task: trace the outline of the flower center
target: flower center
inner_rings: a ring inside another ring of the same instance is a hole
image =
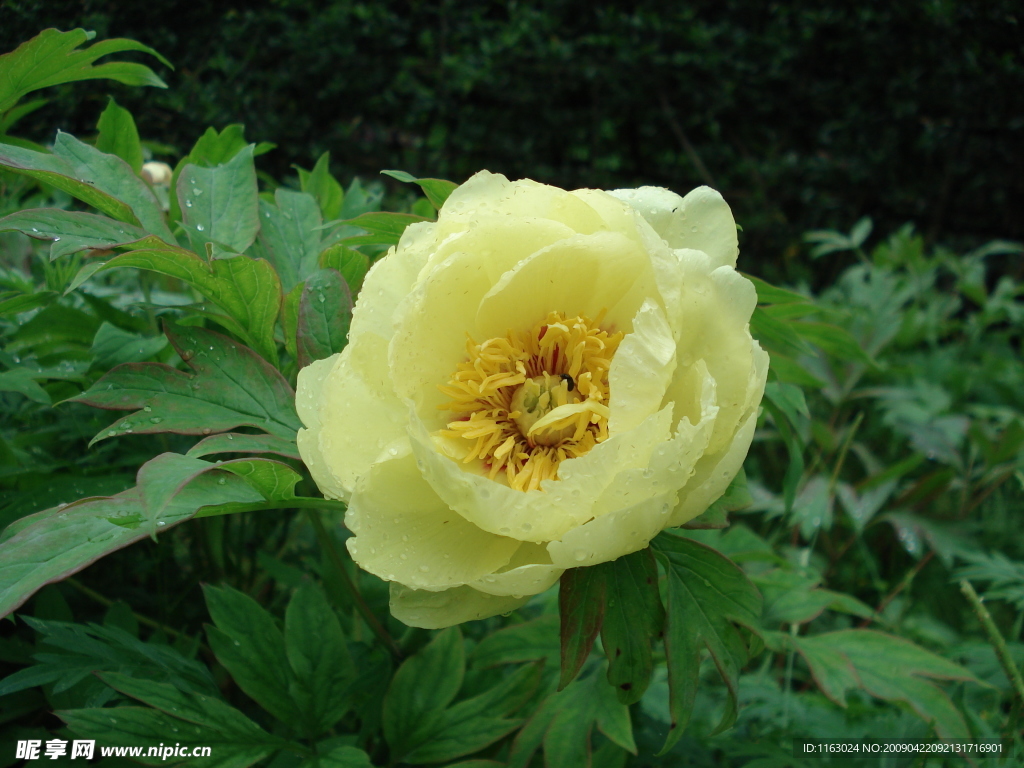
[[[470,339],[467,344],[468,359],[460,364],[447,384],[438,388],[452,400],[440,407],[459,415],[439,434],[467,441],[464,463],[480,460],[493,480],[502,472],[512,488],[525,491],[538,488],[543,480],[557,478],[558,467],[565,459],[580,456],[608,437],[608,373],[613,355],[624,334],[600,330],[601,315],[594,321],[580,315],[570,319],[558,312],[551,312],[544,322],[527,331],[509,330],[504,337],[496,337],[479,344]]]

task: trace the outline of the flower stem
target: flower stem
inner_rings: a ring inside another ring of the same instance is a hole
[[[1018,700],[1018,706],[1024,706],[1024,680],[1011,655],[1005,641],[987,609],[969,581],[965,579],[960,582],[961,590],[971,604],[975,614],[984,628]]]
[[[307,508],[306,512],[314,529],[317,538],[335,569],[341,582],[345,587],[362,617],[373,632],[386,646],[396,659],[400,659],[402,655],[400,648],[366,603],[356,586],[349,576],[332,538],[324,526],[317,511]]]

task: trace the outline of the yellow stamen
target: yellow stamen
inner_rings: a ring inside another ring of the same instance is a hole
[[[480,460],[493,480],[502,472],[510,487],[525,491],[539,488],[543,480],[556,478],[561,461],[583,455],[608,436],[608,372],[613,355],[624,333],[611,334],[599,328],[604,312],[594,321],[582,316],[567,318],[560,312],[551,312],[545,320],[528,331],[509,330],[505,337],[496,337],[478,344],[470,338],[467,343],[467,360],[459,364],[448,383],[438,388],[452,400],[440,407],[459,415],[440,432],[443,436],[468,440],[472,444],[463,461],[467,463]]]

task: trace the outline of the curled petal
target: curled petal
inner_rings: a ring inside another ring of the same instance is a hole
[[[554,565],[546,549],[542,546],[534,543],[524,542],[508,564],[498,571],[468,585],[478,590],[489,594],[503,596],[520,596],[537,594],[546,590],[556,584],[564,569]]]
[[[664,312],[656,302],[647,299],[633,319],[633,329],[620,343],[609,372],[610,400],[609,434],[614,434],[632,429],[657,410],[662,402],[676,366],[676,344]]]
[[[438,629],[473,620],[483,619],[515,610],[525,604],[529,598],[524,596],[519,598],[487,594],[465,585],[437,592],[412,589],[394,582],[390,586],[390,611],[395,618],[409,626],[431,629]]]
[[[700,250],[707,254],[716,266],[736,266],[738,251],[737,228],[729,206],[718,192],[706,186],[696,188],[683,197],[664,188],[644,186],[637,189],[613,190],[610,194],[634,207],[672,248]]]

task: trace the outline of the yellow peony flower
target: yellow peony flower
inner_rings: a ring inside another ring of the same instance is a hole
[[[413,224],[367,275],[354,311],[349,343],[342,353],[303,368],[298,377],[299,451],[325,497],[347,501],[348,549],[358,565],[391,583],[391,613],[408,625],[437,628],[510,611],[555,583],[564,569],[606,562],[643,548],[664,528],[687,523],[720,497],[740,468],[751,442],[768,366],[768,356],[750,336],[748,322],[757,300],[753,284],[736,272],[737,234],[731,211],[718,192],[702,186],[683,198],[663,188],[569,191],[481,171],[453,192],[433,222]]]

